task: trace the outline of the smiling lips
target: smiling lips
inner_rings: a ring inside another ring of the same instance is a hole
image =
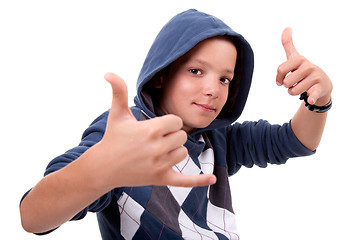
[[[203,111],[206,112],[215,112],[216,109],[211,106],[205,104],[201,104],[195,103],[194,104]]]

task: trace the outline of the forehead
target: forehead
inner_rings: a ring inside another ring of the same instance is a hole
[[[217,36],[202,41],[196,45],[190,50],[182,56],[173,63],[178,66],[185,63],[190,62],[196,62],[202,64],[208,63],[212,62],[218,66],[226,65],[226,66],[230,67],[234,70],[237,55],[237,51],[234,43],[230,39],[229,37],[223,36]]]

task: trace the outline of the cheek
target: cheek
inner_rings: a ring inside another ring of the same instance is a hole
[[[196,85],[193,81],[188,79],[188,78],[181,76],[177,76],[177,77],[170,80],[174,81],[169,85],[167,90],[164,90],[169,92],[168,96],[171,97],[176,100],[179,99],[188,99],[188,101],[191,96],[195,96],[194,94],[197,92]]]
[[[190,84],[183,84],[185,83],[178,80],[180,79],[172,78],[171,80],[172,82],[167,85],[164,86],[162,90],[162,95],[161,99],[160,104],[164,108],[163,111],[166,110],[165,112],[169,113],[178,114],[178,111],[182,109],[190,98],[190,96],[189,92],[191,88],[190,89]]]
[[[196,87],[196,81],[195,83],[193,79],[191,79],[184,77],[180,77],[182,78],[177,78],[177,80],[175,82],[175,86],[177,91],[184,93],[191,93]]]
[[[224,91],[221,95],[221,99],[222,107],[226,104],[228,96],[228,88],[225,90]]]

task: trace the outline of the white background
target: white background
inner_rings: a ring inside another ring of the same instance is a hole
[[[321,145],[314,156],[290,160],[287,164],[263,169],[256,167],[249,169],[243,168],[231,179],[234,208],[237,216],[237,222],[242,240],[337,239],[360,239],[360,211],[358,138],[359,94],[359,30],[358,3],[349,0],[255,1],[175,1],[67,1],[33,1],[1,0],[0,5],[0,116],[1,199],[0,239],[40,239],[21,229],[18,206],[21,196],[40,180],[47,164],[53,158],[79,143],[82,132],[97,116],[110,107],[111,97],[111,87],[103,78],[104,72],[113,71],[125,79],[129,88],[129,105],[133,104],[136,79],[146,54],[154,38],[163,25],[174,15],[191,7],[217,16],[234,29],[244,35],[253,47],[255,55],[255,69],[252,87],[246,108],[239,121],[265,119],[273,123],[284,123],[292,117],[300,103],[297,97],[290,97],[284,88],[275,84],[276,69],[286,59],[280,40],[281,32],[287,25],[293,28],[295,45],[300,53],[324,69],[333,81],[334,88],[333,95],[334,105],[331,111]],[[51,234],[41,239],[100,239],[95,214],[89,214],[85,219],[77,222],[67,223]]]

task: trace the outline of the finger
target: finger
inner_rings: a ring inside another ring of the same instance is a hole
[[[287,88],[291,88],[295,86],[301,82],[311,74],[311,68],[303,67],[300,64],[296,69],[292,70],[290,74],[287,75],[283,81],[283,85]]]
[[[185,131],[181,130],[178,131],[174,132],[165,136],[160,139],[161,144],[164,148],[164,153],[167,153],[170,154],[172,150],[173,151],[184,145],[187,139],[187,135]],[[184,158],[187,154],[187,150],[185,156],[182,157]]]
[[[163,156],[163,157],[159,160],[164,162],[164,168],[171,168],[173,167],[182,161],[188,156],[188,152],[186,148],[187,147],[181,146],[176,148],[171,150],[171,151],[164,155]]]
[[[304,58],[299,56],[291,59],[279,65],[278,70],[277,68],[276,84],[280,86],[284,84],[284,79],[288,76],[289,76],[288,74],[292,72],[294,73],[300,67],[304,60]]]
[[[133,116],[128,106],[128,93],[127,86],[124,80],[115,74],[113,73],[106,73],[104,77],[106,81],[107,81],[111,84],[112,88],[112,103],[110,111],[110,114],[114,117],[133,117]]]
[[[290,59],[294,57],[294,56],[298,56],[299,54],[295,47],[293,43],[292,36],[292,29],[290,28],[285,28],[283,32],[282,33],[281,41],[286,53],[287,59]]]
[[[168,114],[166,115],[148,120],[147,121],[148,124],[153,128],[152,130],[162,136],[166,135],[179,130],[183,127],[183,123],[181,118],[172,114]]]
[[[216,183],[216,176],[212,174],[189,175],[184,175],[184,174],[173,171],[169,171],[169,173],[167,176],[166,181],[166,185],[184,187],[191,187],[204,186],[211,185]]]
[[[304,80],[301,81],[296,83],[298,84],[294,85],[296,86],[291,87],[288,89],[288,93],[293,96],[295,96],[299,95],[304,92],[307,91],[307,90],[309,86],[308,86],[309,84]]]

